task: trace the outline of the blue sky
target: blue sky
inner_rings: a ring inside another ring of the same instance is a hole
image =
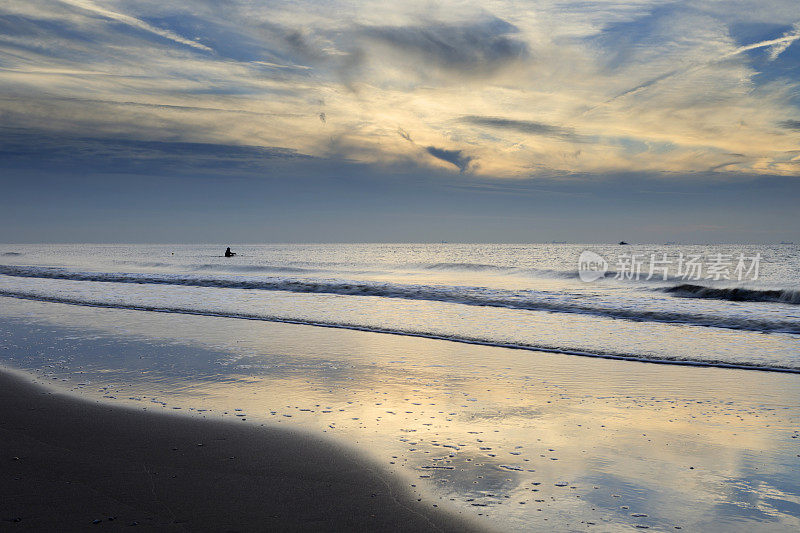
[[[0,5],[0,181],[0,241],[164,241],[603,241],[615,240],[712,242],[800,240],[800,222],[793,206],[800,197],[800,18],[796,0],[602,1],[466,2],[308,2],[31,0]]]

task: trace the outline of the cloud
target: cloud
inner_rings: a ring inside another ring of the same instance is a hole
[[[769,59],[774,60],[790,46],[800,38],[800,23],[796,23],[792,30],[788,31],[778,38],[765,40],[741,46],[721,54],[702,57],[679,68],[665,72],[634,87],[622,91],[608,102],[635,94],[676,76],[690,73],[713,66],[749,51],[764,48],[769,48]]]
[[[779,123],[783,128],[800,131],[800,120],[786,120]]]
[[[458,168],[461,173],[466,172],[470,166],[475,157],[466,155],[462,150],[452,150],[444,149],[433,146],[427,146],[423,148],[426,153],[439,160],[444,161]],[[412,138],[409,133],[401,128],[398,128],[397,132],[400,137],[415,147],[420,147]]]
[[[459,121],[474,125],[502,129],[506,129],[528,134],[552,137],[577,142],[584,142],[572,129],[563,127],[550,125],[534,121],[522,120],[485,116],[473,116],[463,116]]]
[[[776,59],[796,41],[800,38],[800,22],[794,24],[792,30],[788,31],[780,38],[752,45],[747,49],[760,48],[765,46],[770,48],[769,53],[769,57],[772,61]]]
[[[392,3],[336,0],[256,3],[239,0],[172,3],[153,0],[30,0],[0,5],[0,119],[5,126],[64,136],[67,145],[73,137],[287,148],[299,154],[346,159],[389,169],[411,164],[497,178],[519,178],[617,172],[650,172],[704,176],[708,168],[724,168],[728,172],[798,175],[797,155],[787,155],[800,144],[800,132],[787,117],[800,116],[800,80],[796,74],[800,28],[795,24],[796,0],[771,0],[753,11],[750,0],[709,1],[563,2],[545,0],[532,7],[505,0],[482,4],[450,0]]]
[[[432,146],[427,146],[426,150],[429,154],[436,158],[451,164],[458,168],[461,173],[465,172],[474,158],[464,154],[462,150],[451,150],[443,149]]]
[[[60,0],[62,3],[83,9],[106,18],[116,21],[141,30],[149,32],[174,42],[208,52],[213,51],[209,47],[190,39],[181,36],[170,30],[155,27],[142,20],[135,17],[104,8],[89,0]]]
[[[419,25],[363,27],[360,32],[375,44],[382,44],[388,46],[393,55],[407,56],[414,62],[419,62],[421,66],[433,66],[467,75],[486,75],[513,62],[526,59],[529,55],[529,48],[527,43],[516,36],[519,31],[514,25],[496,17],[465,24],[441,23],[428,23]]]
[[[240,114],[265,117],[276,116],[276,113],[269,113],[243,109],[205,106],[180,105],[161,103],[154,103],[112,100],[96,98],[63,98],[53,97],[46,100],[68,103],[79,104],[89,104],[108,105],[116,107],[132,107],[149,108],[165,110],[172,110],[205,113]],[[320,118],[324,123],[326,119],[325,113],[320,113]],[[5,99],[3,95],[0,95],[0,100]],[[35,100],[33,97],[29,100]]]
[[[287,148],[258,146],[234,146],[226,144],[149,141],[68,136],[28,130],[22,131],[0,127],[0,159],[10,168],[35,168],[53,170],[99,171],[117,173],[158,171],[203,173],[221,169],[236,171],[258,171],[280,162],[301,161],[313,161],[312,157]]]

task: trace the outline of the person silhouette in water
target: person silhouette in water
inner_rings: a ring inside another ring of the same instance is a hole
[[[231,257],[236,255],[235,253],[231,252],[231,251],[230,247],[227,247],[227,248],[224,255],[226,256],[224,257]]]

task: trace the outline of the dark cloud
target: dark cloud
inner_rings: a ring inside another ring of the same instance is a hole
[[[436,158],[451,164],[458,168],[461,173],[467,171],[474,158],[463,153],[463,150],[450,150],[438,148],[434,146],[428,146],[423,148],[427,153]],[[398,128],[398,133],[402,138],[416,146],[419,146],[411,137],[409,133],[401,128]]]
[[[20,92],[6,92],[0,94],[0,102],[12,100],[24,100],[30,103],[34,103],[38,106],[44,106],[50,104],[92,104],[107,105],[117,107],[123,107],[185,111],[198,111],[204,113],[218,113],[270,117],[287,117],[291,116],[300,117],[304,115],[293,113],[271,113],[225,107],[199,106],[182,105],[142,102],[83,97],[62,97],[50,95],[45,96],[33,95],[27,95]],[[281,92],[287,94],[291,91],[286,90]]]
[[[457,167],[462,173],[466,171],[474,158],[471,156],[465,155],[462,150],[449,150],[438,148],[433,146],[429,146],[425,148],[429,154],[436,158],[449,163]]]
[[[514,37],[518,30],[515,26],[499,18],[493,18],[467,25],[433,24],[421,26],[388,26],[363,28],[362,32],[367,38],[389,46],[393,51],[414,56],[428,64],[432,63],[442,68],[468,74],[478,74],[492,71],[511,62],[527,57],[530,52],[526,43]]]
[[[585,142],[587,140],[576,134],[571,128],[561,127],[533,121],[517,120],[498,117],[469,115],[462,117],[459,121],[478,126],[512,130],[524,133],[558,138],[575,142]]]
[[[294,53],[298,54],[305,59],[315,61],[320,61],[328,59],[328,55],[322,51],[322,46],[316,42],[316,38],[307,34],[300,30],[296,29],[282,28],[278,28],[278,31],[283,33],[282,38]]]
[[[786,120],[779,123],[781,127],[788,129],[796,130],[800,131],[800,120]]]
[[[360,79],[359,74],[365,61],[365,53],[363,49],[353,43],[352,35],[348,33],[348,38],[334,46],[331,41],[337,36],[307,29],[301,30],[284,28],[275,31],[281,35],[281,40],[290,48],[288,54],[292,61],[312,65],[318,73],[326,70],[335,75],[346,88],[353,92],[357,92],[356,82]]]
[[[279,161],[313,160],[314,158],[291,149],[279,147],[265,147],[187,142],[170,142],[79,137],[71,137],[34,131],[22,131],[12,128],[0,130],[0,159],[6,167],[21,168],[58,169],[62,170],[79,169],[120,173],[135,172],[147,172],[154,169],[173,172],[204,172],[222,169],[241,170],[258,170]]]

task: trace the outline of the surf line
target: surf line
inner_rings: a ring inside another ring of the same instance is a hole
[[[366,296],[418,301],[429,301],[471,306],[560,313],[572,313],[614,319],[672,324],[682,324],[694,327],[707,327],[771,333],[800,333],[800,324],[793,322],[750,319],[727,321],[690,313],[653,310],[634,310],[623,308],[613,309],[568,303],[553,302],[540,299],[530,300],[518,300],[513,292],[509,295],[512,299],[495,298],[480,296],[481,287],[471,287],[466,294],[460,291],[463,287],[451,287],[455,292],[446,287],[386,284],[375,285],[367,283],[314,281],[299,279],[244,280],[217,278],[203,278],[123,273],[72,272],[57,268],[43,267],[19,267],[0,265],[0,274],[14,277],[68,280],[85,282],[124,283],[144,285],[167,285],[210,288],[280,291],[308,294],[332,294],[362,297]]]
[[[11,291],[0,290],[0,296],[33,301],[99,308],[127,310],[247,320],[337,329],[342,329],[373,333],[430,339],[474,345],[596,358],[646,363],[761,371],[800,374],[800,368],[773,366],[766,366],[726,363],[721,361],[699,361],[675,359],[663,359],[640,357],[634,355],[594,352],[518,343],[507,343],[476,338],[452,336],[434,333],[375,327],[344,323],[316,321],[274,316],[216,312],[208,310],[148,306],[120,303],[112,303],[84,300],[79,300]]]

